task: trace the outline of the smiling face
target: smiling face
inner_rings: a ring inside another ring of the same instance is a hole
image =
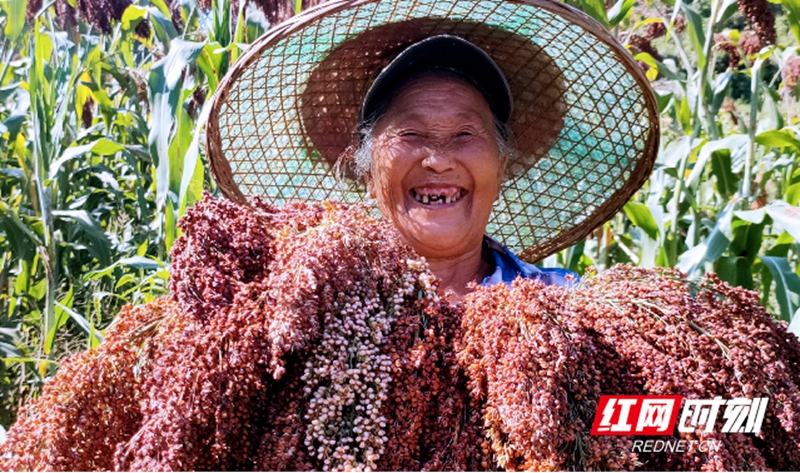
[[[370,195],[377,200],[382,214],[391,220],[402,236],[419,254],[430,259],[452,259],[479,248],[494,204],[499,194],[505,163],[499,153],[493,116],[485,97],[469,83],[459,78],[437,74],[424,76],[407,83],[395,93],[387,110],[375,125],[372,161],[367,181]]]

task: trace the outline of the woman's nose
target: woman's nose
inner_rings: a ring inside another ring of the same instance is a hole
[[[438,147],[432,147],[427,150],[427,156],[422,161],[422,167],[427,170],[440,174],[455,169],[455,162],[453,158],[445,147],[436,146]]]

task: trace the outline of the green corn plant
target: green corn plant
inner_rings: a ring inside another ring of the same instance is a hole
[[[634,57],[647,67],[647,73],[657,92],[664,130],[661,149],[655,171],[639,195],[625,206],[624,213],[605,225],[595,236],[551,259],[580,272],[591,264],[603,268],[618,262],[648,266],[676,267],[695,277],[712,270],[729,283],[761,291],[763,304],[800,333],[800,317],[796,317],[800,300],[799,254],[800,244],[800,209],[798,205],[798,169],[797,125],[788,121],[788,109],[779,97],[777,64],[796,54],[800,31],[797,1],[782,2],[792,35],[779,36],[778,44],[747,55],[739,45],[743,65],[734,69],[720,67],[723,57],[714,36],[728,31],[731,38],[739,38],[742,27],[736,0],[715,0],[687,3],[680,1],[638,3],[620,19],[604,11],[604,5],[587,2],[576,5],[615,31],[624,43],[659,22],[667,32],[658,44],[665,57],[657,58],[645,51],[632,50]],[[736,111],[722,109],[723,103],[732,103],[739,95]],[[675,25],[679,19],[687,27],[679,32]],[[731,116],[738,122],[738,127],[725,123]]]

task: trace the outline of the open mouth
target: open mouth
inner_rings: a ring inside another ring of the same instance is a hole
[[[429,189],[425,188],[412,188],[409,192],[413,199],[422,204],[431,206],[455,203],[464,197],[467,193],[466,189],[453,187],[451,188]]]

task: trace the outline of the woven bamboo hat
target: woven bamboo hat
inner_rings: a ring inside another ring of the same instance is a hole
[[[241,203],[256,194],[276,203],[293,200],[359,202],[367,198],[359,182],[336,179],[335,164],[345,167],[359,139],[358,128],[362,100],[376,77],[403,49],[425,38],[444,34],[462,37],[487,52],[506,76],[513,98],[510,127],[516,139],[517,157],[508,164],[507,177],[486,231],[524,259],[533,262],[577,242],[620,210],[650,175],[657,152],[659,135],[657,102],[646,78],[629,54],[605,29],[584,14],[561,3],[544,0],[332,0],[276,26],[255,42],[223,79],[213,99],[207,127],[207,148],[212,172],[224,196]]]

